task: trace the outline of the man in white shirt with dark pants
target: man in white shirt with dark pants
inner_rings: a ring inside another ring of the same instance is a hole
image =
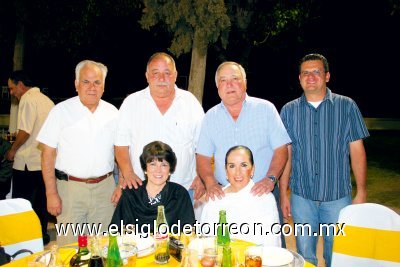
[[[16,138],[6,156],[7,160],[13,161],[13,175],[12,198],[23,198],[30,201],[33,209],[37,214],[41,222],[43,241],[45,245],[51,240],[47,233],[48,215],[46,209],[46,200],[45,187],[42,179],[40,156],[41,152],[38,147],[38,143],[36,138],[50,110],[54,107],[54,102],[41,92],[39,88],[34,86],[34,82],[29,77],[25,71],[14,71],[10,76],[8,82],[8,86],[10,90],[10,94],[16,97],[19,101],[17,128],[18,132]]]

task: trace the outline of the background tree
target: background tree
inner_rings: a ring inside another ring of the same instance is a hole
[[[183,53],[192,52],[189,82],[189,89],[202,103],[206,68],[207,49],[211,45],[216,51],[220,62],[224,61],[228,54],[235,54],[235,59],[246,66],[247,60],[253,47],[257,46],[269,41],[270,38],[277,36],[281,33],[295,27],[299,27],[308,18],[310,1],[301,4],[293,3],[293,1],[269,0],[230,0],[226,1],[214,0],[184,0],[180,1],[168,0],[163,1],[145,0],[144,4],[143,15],[140,21],[143,28],[149,30],[157,26],[157,29],[165,29],[173,36],[169,50],[178,57]]]
[[[143,15],[140,21],[143,28],[149,30],[157,25],[171,33],[173,37],[169,50],[178,57],[183,53],[187,53],[191,51],[191,64],[189,78],[189,86],[188,90],[194,94],[200,102],[202,102],[205,77],[207,54],[208,46],[219,41],[222,47],[226,47],[230,23],[226,8],[223,0],[183,0],[179,1],[171,0],[160,1],[154,0],[144,0],[144,4]]]

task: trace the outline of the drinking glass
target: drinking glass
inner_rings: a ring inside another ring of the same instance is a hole
[[[262,259],[263,247],[261,246],[251,246],[247,248],[245,252],[245,267],[262,267]]]
[[[123,262],[123,266],[130,267],[135,267],[136,265],[137,253],[138,249],[137,249],[136,245],[127,243],[122,243],[119,248],[120,254]]]

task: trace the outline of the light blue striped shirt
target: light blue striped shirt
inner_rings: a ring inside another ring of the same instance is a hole
[[[196,153],[209,157],[215,156],[215,176],[221,185],[226,185],[227,181],[224,164],[226,152],[232,147],[236,145],[244,145],[248,147],[252,150],[255,162],[255,173],[253,179],[255,183],[266,176],[273,155],[274,149],[291,142],[286,130],[274,105],[269,101],[257,98],[246,96],[243,106],[237,121],[235,122],[222,102],[209,110],[204,117],[197,147]]]
[[[367,129],[362,116],[355,102],[348,97],[332,93],[328,88],[327,93],[321,104],[316,108],[309,104],[304,94],[299,98],[288,103],[281,109],[281,118],[292,140],[292,172],[290,186],[292,192],[304,198],[319,201],[331,201],[339,199],[350,194],[352,189],[350,174],[349,149],[349,143],[361,139],[368,137],[369,133]]]

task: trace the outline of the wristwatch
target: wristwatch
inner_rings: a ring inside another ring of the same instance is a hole
[[[272,175],[268,175],[267,178],[269,178],[275,185],[277,181],[277,180],[276,176]]]

